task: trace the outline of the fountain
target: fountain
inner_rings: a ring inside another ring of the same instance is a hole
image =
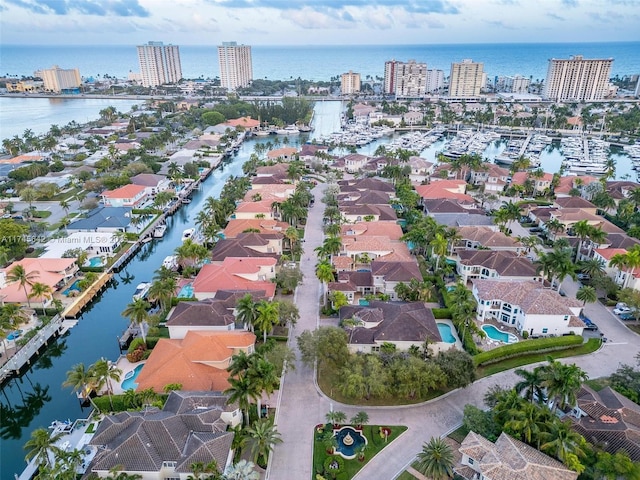
[[[337,441],[336,453],[348,460],[356,457],[360,449],[368,443],[366,437],[360,432],[354,429],[353,427],[346,426],[333,431]]]

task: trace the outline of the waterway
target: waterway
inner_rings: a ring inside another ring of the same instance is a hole
[[[256,142],[274,141],[272,137],[248,139],[233,158],[223,164],[202,183],[199,191],[194,192],[191,203],[182,207],[167,223],[168,227],[164,237],[145,245],[122,271],[116,275],[109,286],[80,317],[78,324],[65,335],[50,346],[46,351],[21,377],[12,379],[0,391],[0,479],[9,479],[25,467],[23,446],[34,429],[49,426],[54,419],[63,420],[84,417],[90,412],[80,408],[76,396],[62,386],[67,372],[76,364],[81,362],[88,366],[101,357],[116,360],[119,354],[117,338],[128,325],[128,320],[119,315],[132,300],[132,295],[137,284],[151,279],[164,258],[172,253],[180,243],[183,230],[194,226],[195,218],[208,196],[217,197],[227,179],[232,176],[243,176],[242,165],[254,151]],[[315,134],[323,135],[334,132],[341,107],[340,102],[320,102],[316,105],[314,118]],[[289,138],[289,145],[296,146],[308,140],[308,134]]]

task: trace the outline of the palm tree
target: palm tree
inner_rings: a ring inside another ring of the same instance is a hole
[[[263,464],[266,465],[268,458],[276,443],[283,443],[279,433],[275,428],[271,419],[259,419],[252,426],[247,429],[248,437],[248,441],[252,458],[255,463],[258,463],[259,458],[263,458]]]
[[[224,475],[225,480],[260,480],[260,475],[255,469],[255,464],[243,459],[237,463],[230,466],[225,470]]]
[[[111,380],[119,381],[122,374],[122,370],[118,368],[108,360],[106,358],[102,357],[91,366],[90,369],[99,387],[103,385],[106,385],[111,408],[113,410],[112,396],[113,390]]]
[[[325,290],[329,282],[335,281],[335,277],[333,267],[329,261],[325,259],[319,262],[316,266],[315,272],[318,279],[322,284]],[[323,305],[325,302],[325,296],[324,292],[322,296],[323,300]]]
[[[252,399],[257,400],[260,396],[261,392],[258,385],[254,380],[246,376],[237,378],[230,377],[229,380],[230,387],[223,392],[230,397],[229,398],[228,403],[233,403],[237,402],[247,423],[249,422],[249,407]]]
[[[42,308],[43,316],[46,314],[44,298],[51,298],[53,291],[49,285],[38,282],[34,282],[31,286],[31,291],[28,296],[28,298],[34,298],[42,300]]]
[[[438,266],[440,258],[444,256],[447,251],[448,243],[445,237],[440,233],[436,233],[434,238],[429,244],[432,250],[432,256],[436,256],[436,262],[434,272],[438,270]]]
[[[516,369],[515,373],[522,378],[514,387],[519,394],[524,392],[524,398],[532,403],[536,401],[540,402],[544,396],[542,385],[543,380],[541,367],[537,367],[531,371],[522,369]]]
[[[173,275],[162,280],[154,280],[148,292],[148,296],[151,300],[159,302],[163,312],[167,312],[171,307],[171,300],[173,297],[177,287],[177,282]]]
[[[360,427],[363,425],[367,424],[369,422],[369,418],[368,414],[364,411],[358,411],[350,420],[351,425],[356,425]]]
[[[287,239],[289,243],[289,251],[293,253],[293,247],[295,243],[299,240],[299,234],[297,229],[293,227],[288,227],[285,232],[284,235]]]
[[[583,261],[579,264],[581,272],[587,275],[591,278],[599,278],[605,275],[604,265],[604,261],[601,259],[594,258],[590,258]]]
[[[100,411],[93,401],[90,393],[95,389],[96,383],[94,372],[90,369],[86,369],[83,363],[80,363],[73,366],[71,370],[67,371],[66,378],[62,385],[64,387],[72,387],[72,393],[80,393],[83,399],[88,399],[96,411]]]
[[[256,307],[257,315],[254,321],[254,326],[258,328],[263,334],[263,343],[266,343],[267,333],[271,333],[273,327],[279,323],[279,304],[276,302],[269,302],[265,300],[261,300]]]
[[[597,295],[596,290],[593,286],[585,285],[580,287],[576,293],[576,299],[582,301],[583,301],[583,307],[587,302],[592,303],[597,301]]]
[[[453,477],[454,454],[451,448],[442,438],[432,437],[431,440],[423,445],[422,450],[417,456],[417,461],[415,465],[416,470],[434,480],[444,480]]]
[[[540,445],[540,449],[547,453],[556,457],[566,465],[570,458],[571,453],[579,457],[584,457],[585,453],[583,449],[584,439],[579,433],[575,432],[572,428],[571,422],[558,420],[552,422],[549,426],[549,430],[540,434],[541,438],[546,441]]]
[[[21,264],[17,264],[9,270],[7,274],[6,278],[9,283],[17,282],[24,291],[25,295],[27,299],[27,303],[29,308],[31,307],[29,300],[29,295],[27,289],[27,285],[31,287],[34,283],[34,279],[39,277],[39,271],[33,271],[27,272],[25,268]]]
[[[564,408],[566,405],[575,406],[577,401],[576,396],[580,388],[582,383],[588,379],[587,373],[574,364],[565,365],[549,356],[547,358],[547,364],[542,367],[543,386],[547,389],[548,397],[554,399],[553,411],[559,406]]]
[[[257,302],[255,302],[251,294],[248,293],[240,298],[237,303],[235,308],[236,314],[236,319],[242,322],[245,329],[253,329],[253,326],[258,315],[257,306]]]
[[[614,254],[609,261],[609,266],[625,269],[625,277],[622,288],[627,288],[633,276],[632,273],[635,268],[640,266],[640,245],[636,245],[623,254]]]
[[[221,473],[217,462],[214,458],[213,460],[206,464],[203,462],[195,462],[190,465],[190,469],[192,473],[188,478],[188,480],[201,480],[199,479],[214,480],[221,479]],[[207,474],[204,477],[203,474]]]
[[[546,411],[530,403],[526,403],[518,408],[511,411],[511,417],[504,425],[506,430],[513,435],[515,435],[528,444],[532,444],[534,439],[539,440],[539,436],[541,432],[546,426],[544,419],[545,415],[542,413]]]
[[[148,302],[141,298],[136,298],[133,302],[128,304],[126,308],[122,313],[123,316],[129,319],[131,323],[139,326],[143,341],[146,343],[146,337],[144,325],[149,318],[149,314],[148,311],[151,306]]]
[[[55,455],[59,453],[60,449],[54,444],[63,437],[63,433],[52,434],[53,432],[44,428],[38,428],[31,433],[31,438],[24,444],[24,449],[28,450],[25,459],[28,463],[33,458],[35,458],[38,465],[43,466],[50,467],[51,463],[49,455],[51,452]]]

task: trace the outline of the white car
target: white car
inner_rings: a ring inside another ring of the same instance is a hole
[[[631,309],[628,307],[621,307],[617,308],[614,308],[613,311],[614,314],[618,315],[631,312]]]

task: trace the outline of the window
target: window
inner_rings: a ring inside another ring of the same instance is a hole
[[[470,457],[469,456],[468,461],[469,465],[474,465],[474,460]]]
[[[544,334],[548,333],[548,328],[543,328],[542,331],[543,335]]]
[[[371,349],[372,352],[378,352],[380,351],[380,347],[378,346],[373,346]]]

